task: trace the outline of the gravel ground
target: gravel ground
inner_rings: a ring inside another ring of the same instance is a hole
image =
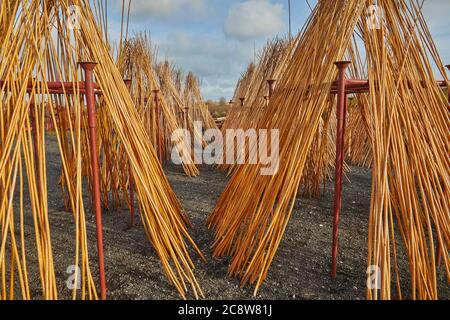
[[[324,196],[320,200],[308,199],[298,199],[291,220],[265,283],[256,299],[311,299],[315,300],[328,299],[364,299],[366,282],[367,237],[368,215],[370,204],[371,178],[370,170],[353,167],[349,175],[350,181],[344,184],[344,204],[341,218],[339,267],[337,280],[333,281],[330,276],[333,183],[329,183]],[[104,232],[107,279],[110,299],[179,299],[177,292],[167,281],[158,258],[147,239],[140,221],[131,229],[128,210],[104,213]],[[253,287],[240,288],[238,280],[227,277],[228,258],[214,259],[210,255],[214,236],[205,226],[205,222],[228,181],[225,175],[208,167],[201,168],[201,176],[193,179],[186,177],[180,167],[170,166],[165,169],[171,184],[193,222],[191,234],[209,261],[206,265],[198,259],[194,259],[198,269],[196,273],[207,299],[247,300],[253,298]],[[55,266],[61,298],[69,298],[70,292],[65,286],[67,267],[73,264],[74,249],[74,229],[70,214],[65,212],[59,187],[57,183],[60,172],[57,146],[54,138],[50,137],[47,144],[47,152],[50,219]],[[32,294],[36,299],[40,296],[32,220],[28,218],[26,222],[26,232],[28,261]],[[89,235],[92,270],[97,280],[95,229],[94,217],[88,210],[87,227]],[[450,299],[450,286],[441,269],[439,277],[441,298]],[[400,262],[406,298],[408,294],[407,259],[401,254]]]

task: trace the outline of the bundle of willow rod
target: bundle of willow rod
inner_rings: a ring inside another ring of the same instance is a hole
[[[276,79],[280,78],[288,64],[296,44],[296,40],[290,41],[287,39],[276,38],[268,42],[262,51],[257,65],[250,64],[247,70],[238,83],[233,100],[232,111],[239,113],[239,117],[235,117],[233,122],[226,122],[222,130],[239,128],[244,129],[254,127],[263,113],[268,103],[268,87],[267,80]],[[241,98],[244,98],[244,108],[241,107]],[[233,113],[228,116],[233,118]]]
[[[199,172],[192,158],[191,145],[182,140],[173,141],[172,135],[175,131],[183,128],[177,117],[169,106],[166,100],[165,93],[160,88],[155,70],[156,60],[156,49],[153,48],[148,34],[144,33],[138,35],[127,42],[124,47],[122,54],[119,58],[119,67],[124,75],[124,78],[132,79],[131,93],[146,130],[151,139],[152,143],[158,154],[160,161],[165,161],[170,155],[171,148],[176,148],[177,152],[180,156],[185,173],[189,176],[197,176]]]
[[[268,80],[274,80],[281,79],[292,57],[293,51],[297,45],[298,37],[292,40],[276,38],[268,43],[263,50],[257,66],[251,64],[244,75],[238,83],[235,94],[232,109],[229,116],[221,131],[232,129],[240,129],[244,130],[257,128],[260,119],[266,110],[269,99]],[[310,151],[301,185],[301,191],[304,196],[311,197],[321,197],[321,187],[331,176],[334,167],[335,151],[335,140],[331,128],[336,119],[330,108],[324,115]],[[218,167],[222,170],[227,170],[229,174],[233,173],[238,165],[234,164],[225,164]],[[256,146],[246,145],[244,150],[248,158],[249,151]],[[246,98],[242,107],[240,98]],[[282,90],[276,84],[274,90]],[[232,150],[227,148],[227,152],[235,152],[238,150]],[[328,102],[333,105],[333,99]]]
[[[374,290],[368,292],[368,298],[391,299],[391,268],[393,268],[399,297],[402,297],[397,266],[397,249],[395,239],[394,217],[408,255],[411,273],[411,298],[416,299],[438,299],[435,247],[440,248],[447,273],[450,280],[450,263],[448,252],[450,241],[450,206],[448,200],[450,196],[450,141],[448,137],[450,122],[448,104],[436,82],[431,65],[431,58],[441,70],[442,76],[447,77],[421,11],[422,2],[385,1],[379,2],[385,15],[381,30],[374,32],[368,29],[368,25],[361,26],[368,55],[367,59],[369,79],[373,88],[369,97],[371,105],[378,107],[369,109],[370,113],[374,163],[373,195],[369,228],[369,265],[382,266],[381,292]],[[394,260],[390,262],[391,249]]]
[[[201,130],[203,128],[198,128],[195,124],[189,110],[189,106],[184,99],[183,84],[183,76],[181,71],[176,69],[169,61],[160,62],[156,67],[156,71],[158,76],[160,88],[165,98],[165,102],[172,113],[177,119],[178,125],[189,132],[191,137],[191,150],[190,158],[194,160],[194,142],[196,142],[203,147],[207,147],[207,143],[204,139]]]
[[[128,89],[123,82],[122,75],[116,67],[114,62],[107,53],[108,47],[101,40],[97,32],[86,32],[90,30],[95,30],[95,21],[91,18],[88,3],[83,1],[79,3],[84,9],[85,16],[81,24],[81,31],[79,41],[85,45],[84,50],[89,53],[92,61],[101,61],[95,71],[96,77],[103,93],[102,98],[109,117],[114,125],[114,129],[122,144],[129,159],[137,192],[142,221],[148,237],[161,260],[164,269],[170,281],[177,289],[182,297],[185,298],[188,290],[187,284],[190,284],[193,295],[197,298],[203,293],[194,275],[194,266],[188,251],[188,242],[192,245],[196,252],[203,258],[198,248],[188,233],[187,227],[190,223],[188,218],[171,188],[158,161],[157,156],[132,100]]]
[[[238,128],[236,124],[241,121],[241,116],[244,112],[244,109],[241,104],[240,98],[245,98],[248,88],[250,85],[254,75],[255,71],[255,64],[250,63],[245,73],[243,73],[241,77],[238,81],[234,94],[233,99],[230,104],[230,110],[221,128],[222,132],[226,132],[227,128],[228,129]]]
[[[230,129],[240,129],[245,130],[255,128],[260,118],[264,113],[269,100],[269,92],[267,80],[278,79],[281,77],[285,70],[291,57],[296,44],[296,40],[291,41],[286,39],[277,38],[268,42],[262,51],[257,65],[250,64],[246,72],[239,81],[235,93],[231,110],[222,128],[223,133]],[[232,173],[236,166],[235,164],[224,164],[218,167],[231,173]],[[249,146],[245,150],[246,154],[253,146]],[[227,150],[227,152],[237,152],[237,150]],[[242,107],[241,98],[245,99]]]
[[[364,110],[364,105],[359,103],[359,100],[353,99],[349,101],[348,108],[348,115],[347,113],[348,120],[346,128],[345,144],[346,146],[346,158],[349,163],[357,166],[371,168],[373,164],[372,146],[368,131],[367,123],[362,112],[360,111]]]
[[[201,93],[199,79],[190,71],[186,77],[184,85],[184,100],[186,105],[189,112],[190,118],[195,122],[201,122],[203,130],[218,129],[218,128],[211,114],[208,109],[208,106],[205,102],[203,98]]]
[[[0,170],[1,174],[0,191],[0,219],[1,223],[0,270],[2,281],[1,299],[13,299],[19,296],[15,291],[16,277],[20,285],[20,299],[32,299],[29,283],[25,234],[25,215],[31,214],[34,222],[39,275],[44,299],[58,299],[48,212],[45,141],[45,111],[47,102],[43,95],[50,96],[48,86],[38,80],[48,79],[55,74],[61,75],[62,69],[68,65],[75,65],[70,55],[65,64],[47,63],[55,55],[56,47],[51,35],[52,16],[59,11],[51,4],[38,1],[1,2],[0,15],[2,30],[2,45],[0,49],[0,78],[3,82],[1,89],[0,138]],[[64,103],[72,106],[76,119],[76,126],[69,131],[68,137],[72,142],[73,159],[67,158],[61,147],[61,137],[57,136],[60,146],[61,160],[65,173],[64,178],[74,182],[68,185],[67,190],[71,199],[70,204],[76,229],[75,235],[74,264],[81,267],[81,274],[76,274],[76,278],[81,278],[80,298],[97,298],[89,263],[85,217],[81,184],[82,171],[81,134],[81,109],[79,90],[74,86],[74,96],[57,97]],[[29,203],[25,202],[25,181],[27,181]],[[75,177],[70,176],[69,167],[74,168]],[[52,117],[55,127],[58,125],[53,111]],[[27,87],[31,83],[32,91],[27,95]],[[53,105],[57,98],[53,97],[49,105]],[[15,234],[20,234],[20,241],[17,240]],[[77,78],[76,72],[72,72],[72,77]],[[77,293],[74,289],[73,298],[77,297]],[[14,197],[18,193],[18,204]],[[32,212],[25,209],[29,205]],[[15,223],[15,218],[19,219],[19,224]]]
[[[80,266],[81,290],[74,289],[72,298],[98,298],[90,268],[82,184],[84,176],[90,177],[90,157],[87,146],[87,125],[84,98],[76,84],[81,80],[77,61],[99,61],[94,73],[103,95],[97,99],[98,110],[107,121],[108,133],[102,133],[100,138],[116,140],[102,140],[99,148],[101,153],[108,154],[107,148],[119,146],[124,152],[120,161],[130,162],[137,191],[142,221],[147,235],[158,255],[168,278],[184,299],[187,294],[189,284],[195,297],[203,294],[194,274],[194,266],[188,251],[189,242],[199,255],[202,255],[186,230],[189,222],[167,180],[121,75],[109,53],[109,47],[99,26],[98,19],[91,10],[90,1],[62,0],[57,1],[25,0],[0,3],[0,20],[2,45],[0,49],[0,77],[2,84],[0,95],[1,108],[0,117],[0,254],[1,299],[15,298],[19,295],[14,292],[17,277],[23,300],[32,298],[29,285],[24,218],[27,214],[24,183],[28,181],[28,190],[36,240],[39,273],[43,299],[58,299],[48,208],[45,139],[45,104],[50,104],[62,162],[64,186],[76,228],[75,236],[74,265]],[[46,81],[73,81],[73,94],[51,95]],[[72,29],[65,27],[69,24],[66,13],[70,5],[77,5],[79,9],[79,28]],[[57,121],[55,106],[71,109],[64,115],[70,118],[65,122]],[[62,130],[61,123],[69,124],[67,129]],[[27,87],[31,83],[31,92],[27,95]],[[12,201],[17,194],[20,201]]]
[[[448,79],[417,2],[400,0],[381,0],[377,2],[383,13],[380,29],[375,29],[365,22],[372,1],[351,0],[330,2],[323,0],[318,3],[309,19],[290,64],[257,127],[280,129],[280,164],[278,174],[269,177],[260,175],[260,166],[239,166],[209,219],[209,225],[216,230],[214,256],[231,255],[230,275],[240,277],[243,284],[256,283],[255,295],[265,280],[290,217],[300,183],[304,175],[308,155],[324,115],[329,112],[331,83],[338,77],[334,62],[343,59],[353,48],[352,35],[356,32],[363,40],[367,58],[367,72],[371,90],[366,94],[369,131],[372,146],[373,166],[372,201],[369,220],[368,265],[380,267],[381,290],[368,290],[367,297],[371,299],[391,299],[393,282],[397,290],[396,298],[403,298],[397,257],[400,249],[405,250],[409,263],[411,291],[409,296],[414,299],[438,299],[438,289],[435,250],[439,246],[446,275],[450,280],[450,261],[448,253],[450,242],[450,208],[447,200],[450,196],[450,143],[448,136],[450,121],[448,105],[433,75],[430,58],[435,61],[444,78]]]

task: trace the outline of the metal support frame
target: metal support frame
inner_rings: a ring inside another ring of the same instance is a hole
[[[346,72],[351,62],[345,61],[335,63],[339,71],[337,90],[337,133],[336,150],[335,187],[333,217],[333,233],[332,256],[332,265],[331,269],[332,277],[336,279],[337,271],[338,242],[339,238],[339,218],[342,205],[342,194],[343,172],[345,152],[344,151],[344,142],[346,119],[347,106],[346,79]]]
[[[338,80],[332,83],[331,94],[337,94],[337,128],[335,176],[334,204],[333,209],[333,224],[331,274],[334,280],[337,275],[337,266],[339,234],[339,223],[340,213],[342,206],[342,195],[343,173],[345,154],[345,134],[348,94],[366,93],[370,91],[369,81],[365,80],[346,79],[346,72],[351,63],[348,61],[340,61],[335,63],[339,73]],[[440,264],[442,256],[441,248],[438,244],[437,263]],[[437,85],[443,88],[447,87],[447,81],[437,81]],[[449,89],[448,101],[450,105],[450,87]],[[445,66],[450,70],[450,65]],[[407,84],[411,87],[411,82]]]
[[[92,62],[80,62],[79,64],[84,71],[85,75],[86,100],[88,117],[89,133],[89,138],[91,155],[93,198],[93,206],[96,218],[97,240],[98,258],[98,262],[100,285],[101,300],[106,300],[107,292],[104,257],[104,250],[102,224],[102,217],[100,185],[99,159],[97,145],[97,118],[95,106],[95,96],[93,76],[93,71],[97,64]]]
[[[93,70],[97,64],[93,62],[80,62],[79,65],[84,70],[85,76],[85,80],[78,83],[75,87],[73,82],[63,82],[59,81],[49,82],[38,82],[39,86],[48,89],[48,94],[61,94],[72,95],[76,93],[84,94],[86,97],[86,102],[88,114],[89,133],[89,137],[91,156],[93,191],[93,198],[92,203],[96,218],[98,261],[101,300],[106,300],[107,292],[105,271],[102,223],[102,213],[101,206],[99,157],[97,147],[97,119],[95,107],[95,95],[102,95],[99,85],[94,83],[93,78]],[[30,106],[30,115],[36,170],[36,177],[38,185],[38,193],[41,190],[40,183],[39,169],[40,165],[38,151],[37,113],[36,106],[32,103]],[[27,93],[33,93],[36,83],[31,81],[27,84]],[[5,81],[0,81],[0,87],[3,87]]]
[[[75,90],[81,94],[86,94],[86,87],[85,82],[81,82],[76,85],[79,86],[74,88],[74,82],[49,81],[51,82],[38,82],[40,81],[35,82],[29,81],[27,88],[27,93],[32,93],[35,89],[33,88],[37,87],[48,88],[48,94],[62,94],[73,95],[75,92]],[[93,83],[93,87],[96,94],[102,94],[100,87],[98,84]],[[4,81],[0,81],[0,88],[4,86]]]

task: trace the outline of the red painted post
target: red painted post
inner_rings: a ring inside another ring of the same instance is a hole
[[[134,210],[135,212],[134,193],[134,180],[133,171],[131,165],[131,160],[129,163],[129,184],[130,210],[131,222],[131,226],[135,226],[135,217]],[[131,96],[132,84],[132,80],[130,79],[125,79],[124,82]]]
[[[97,64],[89,62],[80,62],[79,64],[83,69],[85,73],[86,98],[88,118],[91,158],[93,186],[93,204],[96,218],[97,238],[98,260],[101,296],[101,300],[106,300],[106,295],[107,291],[106,282],[104,258],[103,233],[102,230],[102,214],[100,198],[99,164],[97,145],[97,119],[95,107],[95,97],[93,77],[93,70]]]
[[[159,101],[159,90],[155,89],[157,90],[153,90],[154,96],[154,100],[156,112],[156,121],[157,141],[157,146],[155,146],[156,151],[160,162],[162,163],[162,157],[161,134],[160,130],[161,120],[161,115]]]
[[[274,79],[271,79],[267,80],[269,87],[269,97],[267,98],[271,99],[273,95],[275,87],[276,80]]]
[[[334,280],[337,275],[338,240],[339,236],[339,217],[342,204],[342,189],[343,177],[344,155],[344,141],[346,117],[347,94],[346,93],[346,71],[351,62],[343,61],[335,63],[339,71],[338,82],[337,113],[337,126],[336,159],[335,185],[334,198],[333,232],[332,263],[332,276]]]

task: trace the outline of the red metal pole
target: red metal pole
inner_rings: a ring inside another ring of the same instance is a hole
[[[342,187],[343,177],[344,155],[344,141],[346,117],[346,106],[347,102],[346,85],[346,71],[351,62],[342,61],[335,63],[339,71],[338,82],[337,113],[337,131],[336,154],[336,164],[335,181],[334,202],[333,231],[332,263],[332,274],[333,280],[337,275],[337,263],[338,251],[339,229],[339,217],[342,204]]]
[[[135,212],[134,193],[134,177],[132,168],[131,164],[131,160],[129,163],[129,189],[130,195],[129,193],[130,199],[130,210],[131,222],[131,226],[135,226],[135,217],[134,210]],[[132,84],[132,80],[128,79],[125,79],[124,82],[131,96]]]
[[[269,87],[269,97],[267,98],[271,99],[273,95],[275,87],[276,80],[274,79],[271,79],[267,80]]]
[[[105,271],[103,238],[102,227],[102,214],[100,198],[99,164],[97,145],[97,119],[95,107],[95,97],[93,77],[93,70],[97,64],[89,62],[81,62],[80,65],[83,69],[85,73],[86,97],[88,117],[91,158],[93,186],[93,204],[96,218],[97,238],[98,259],[101,297],[102,300],[106,300],[106,296],[107,292]]]

